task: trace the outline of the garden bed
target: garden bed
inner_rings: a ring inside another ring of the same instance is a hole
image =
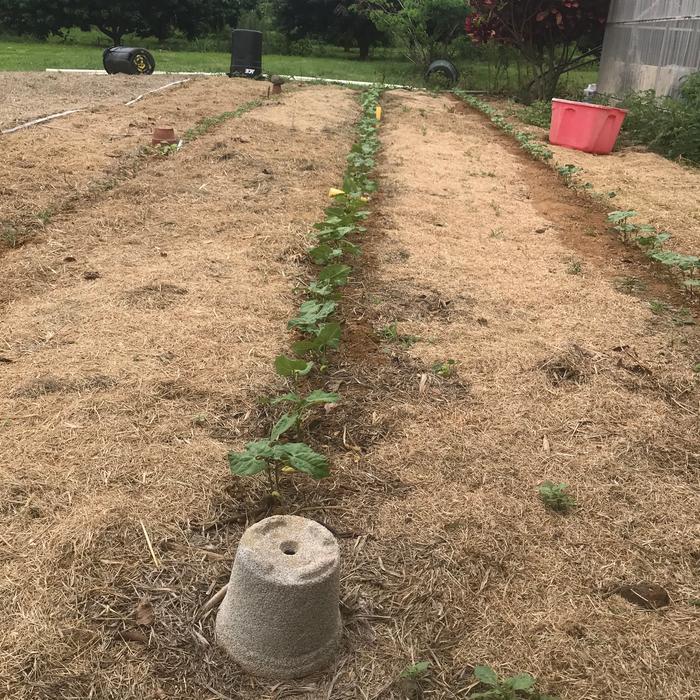
[[[673,237],[668,246],[685,254],[697,255],[700,251],[700,168],[674,162],[648,150],[642,146],[628,146],[623,142],[611,155],[600,156],[558,146],[549,146],[554,154],[554,161],[559,168],[571,164],[580,169],[576,174],[575,182],[580,185],[590,183],[589,194],[611,210],[634,210],[639,212],[638,220],[671,233]],[[529,133],[539,142],[548,144],[548,130],[522,122],[519,118],[522,107],[506,100],[488,100],[520,128]]]
[[[0,108],[0,129],[4,130],[37,118],[73,109],[89,109],[106,105],[121,105],[137,97],[144,92],[160,87],[179,79],[170,75],[135,76],[117,75],[91,75],[60,73],[22,72],[0,72],[0,93],[5,96]]]
[[[21,246],[0,249],[0,435],[1,537],[0,606],[5,612],[0,689],[11,700],[64,697],[222,699],[468,698],[477,688],[474,667],[491,665],[501,677],[530,672],[540,691],[568,700],[686,700],[700,684],[694,651],[697,605],[698,418],[700,341],[694,319],[698,307],[640,253],[609,234],[605,207],[578,192],[451,96],[385,92],[376,166],[372,101],[363,110],[354,92],[334,87],[287,87],[279,101],[262,99],[259,83],[210,78],[138,103],[138,122],[116,158],[123,165],[148,135],[151,122],[166,116],[191,137],[180,152],[139,153],[136,167],[110,175],[105,146],[108,123],[127,128],[132,114],[121,107],[99,108],[80,129],[75,115],[65,120],[67,144],[45,126],[31,131],[36,147],[23,189],[14,189],[2,214],[20,223],[45,200],[56,210]],[[270,682],[242,674],[214,645],[211,598],[225,583],[244,526],[279,511],[304,515],[327,525],[341,541],[343,646],[332,669],[300,681]],[[225,456],[269,435],[284,409],[261,400],[294,388],[340,395],[304,418],[305,440],[330,463],[330,477],[317,482],[302,474],[283,474],[273,496],[264,477],[232,477]],[[343,228],[337,209],[364,223],[350,232],[343,261],[353,265],[326,321],[340,325],[339,348],[315,355],[308,375],[290,381],[275,374],[275,358],[299,350],[301,305],[322,280],[319,246]],[[652,610],[622,595],[642,580],[663,586],[671,604]],[[19,133],[2,140],[14,169],[32,143]],[[358,187],[356,202],[328,198],[329,188]],[[563,502],[540,488],[545,481],[568,484]],[[50,171],[67,172],[48,195]],[[367,168],[379,189],[368,197]]]

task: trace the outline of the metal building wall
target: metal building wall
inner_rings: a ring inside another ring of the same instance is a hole
[[[672,94],[677,91],[681,77],[700,70],[700,0],[612,0],[604,41],[598,85],[598,90],[603,93],[621,95],[634,91],[653,89],[660,95]]]

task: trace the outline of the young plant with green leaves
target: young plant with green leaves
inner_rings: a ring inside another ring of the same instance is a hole
[[[439,361],[434,363],[432,367],[433,373],[440,377],[445,379],[453,377],[456,372],[456,361],[452,359],[449,359],[443,362]]]
[[[291,429],[298,433],[305,418],[312,409],[317,406],[337,403],[341,399],[337,394],[315,389],[305,397],[295,392],[289,392],[271,400],[272,405],[289,404],[289,411],[283,414],[272,429],[271,439],[277,440]]]
[[[400,676],[404,678],[417,679],[425,675],[430,670],[431,663],[427,661],[420,661],[406,667],[401,673]]]
[[[510,677],[500,678],[490,666],[476,666],[473,671],[474,675],[479,682],[479,686],[469,693],[468,698],[472,700],[558,700],[555,697],[539,693],[535,688],[536,679],[528,673],[521,673]]]
[[[247,443],[244,451],[238,453],[230,452],[228,456],[229,467],[233,474],[239,476],[253,476],[263,472],[267,475],[269,490],[275,494],[280,494],[280,472],[300,472],[310,475],[314,480],[319,480],[329,475],[329,464],[327,459],[315,451],[305,443],[279,443],[271,438],[267,438]]]
[[[387,341],[391,343],[397,343],[402,345],[406,348],[409,348],[421,339],[419,337],[407,334],[403,334],[399,332],[397,324],[393,323],[383,327],[380,331],[380,336]]]
[[[564,483],[555,483],[550,481],[546,481],[540,485],[538,490],[539,496],[544,505],[548,508],[559,513],[566,513],[575,508],[576,504],[575,498],[567,492],[568,485]]]
[[[460,89],[456,89],[452,92],[462,100],[475,109],[481,112],[487,116],[493,124],[506,133],[514,137],[523,149],[530,154],[533,158],[547,162],[551,160],[554,156],[553,151],[543,144],[538,141],[536,136],[527,132],[520,131],[507,121],[506,117],[488,104]]]

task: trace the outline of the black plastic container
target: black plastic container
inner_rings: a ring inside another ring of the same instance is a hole
[[[149,75],[153,73],[155,69],[155,60],[151,53],[146,50],[141,48],[125,47],[120,46],[106,49],[103,54],[103,64],[107,73],[112,74],[120,73],[134,75]]]
[[[232,54],[230,71],[228,75],[231,77],[236,77],[259,78],[262,74],[262,32],[251,30],[236,29],[232,31]]]

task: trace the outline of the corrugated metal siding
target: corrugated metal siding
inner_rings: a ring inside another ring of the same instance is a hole
[[[633,21],[634,22],[661,19],[672,19],[684,17],[700,17],[700,0],[613,0],[610,10],[608,19],[609,23]]]
[[[682,77],[700,70],[700,0],[612,0],[603,49],[598,87],[601,92],[620,95],[633,91],[653,89],[660,95],[672,94],[677,88]]]

